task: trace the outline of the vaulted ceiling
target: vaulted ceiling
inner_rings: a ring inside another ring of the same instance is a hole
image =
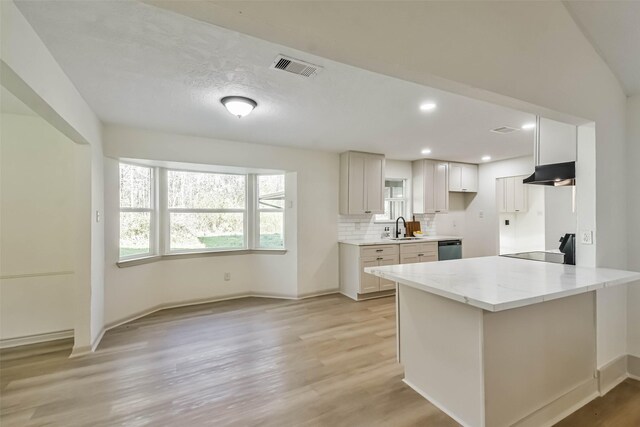
[[[566,1],[565,5],[580,28],[619,79],[628,96],[640,94],[640,1]]]

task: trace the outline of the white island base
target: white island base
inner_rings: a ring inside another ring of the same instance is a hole
[[[398,357],[405,370],[405,382],[413,389],[464,426],[482,427],[521,426],[550,426],[599,395],[598,374],[596,357],[596,289],[640,280],[640,274],[616,270],[584,268],[496,257],[488,257],[431,263],[379,267],[366,269],[371,273],[396,282]]]
[[[595,298],[592,292],[511,310],[492,312],[454,301],[400,284],[397,294],[398,312],[399,359],[404,366],[406,383],[461,424],[467,426],[537,426],[550,425],[587,403],[598,395],[596,363]]]

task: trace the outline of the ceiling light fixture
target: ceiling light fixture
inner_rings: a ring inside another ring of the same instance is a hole
[[[420,105],[420,110],[423,111],[431,111],[435,109],[437,105],[435,103],[431,102],[427,102]]]
[[[420,152],[422,153],[420,154],[427,155],[431,153],[431,149],[424,149]]]
[[[527,130],[532,129],[536,127],[536,124],[534,123],[527,123],[523,125],[520,127],[524,130]]]
[[[230,113],[239,118],[249,115],[257,105],[256,101],[252,99],[246,97],[238,96],[225,96],[220,101],[226,108]]]
[[[484,161],[488,161],[491,160],[491,156],[486,155],[482,157],[483,162]]]

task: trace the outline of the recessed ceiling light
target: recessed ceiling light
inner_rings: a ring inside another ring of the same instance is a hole
[[[523,125],[520,127],[524,130],[532,129],[536,127],[536,124],[534,123],[527,123]]]
[[[257,105],[256,101],[252,99],[240,96],[226,96],[228,97],[223,97],[220,101],[226,108],[230,113],[240,118],[246,116],[252,112]]]
[[[420,152],[424,155],[427,155],[431,153],[431,149],[424,149]]]
[[[431,111],[435,109],[437,105],[435,103],[431,102],[427,102],[420,105],[420,110],[423,111]]]
[[[491,160],[491,156],[487,155],[483,156],[482,159],[483,161],[487,161]]]

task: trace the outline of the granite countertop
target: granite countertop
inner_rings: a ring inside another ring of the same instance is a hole
[[[361,246],[377,245],[392,244],[406,244],[413,243],[430,242],[434,242],[450,240],[461,240],[464,238],[460,236],[445,236],[437,235],[435,236],[428,236],[422,237],[418,239],[408,240],[393,240],[385,238],[373,239],[363,239],[359,240],[355,239],[349,240],[340,240],[339,243],[346,244]]]
[[[434,294],[493,312],[531,305],[545,301],[574,295],[612,286],[638,281],[640,286],[640,273],[613,269],[586,267],[541,262],[505,257],[493,256],[444,261],[374,267],[365,268],[365,272]]]

